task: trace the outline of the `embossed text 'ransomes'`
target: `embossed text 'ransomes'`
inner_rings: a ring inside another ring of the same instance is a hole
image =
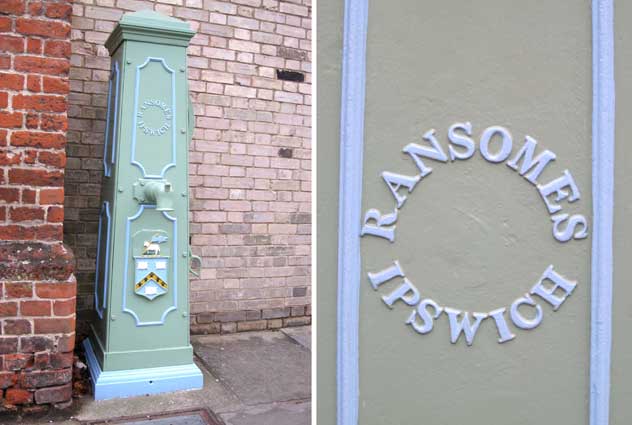
[[[528,293],[522,295],[511,303],[488,312],[469,312],[444,306],[429,298],[423,298],[419,291],[407,277],[398,260],[394,261],[381,270],[368,273],[368,279],[374,290],[378,291],[383,284],[394,279],[398,282],[394,290],[381,298],[390,309],[398,302],[411,308],[410,314],[405,323],[421,335],[433,331],[434,321],[444,314],[448,317],[451,343],[456,343],[462,333],[468,346],[472,344],[481,323],[487,319],[495,325],[499,336],[498,343],[504,343],[515,338],[508,321],[518,329],[530,330],[539,326],[543,318],[543,310],[538,302],[547,302],[556,312],[576,287],[578,282],[566,278],[551,265],[547,266],[541,276]],[[486,161],[495,164],[504,163],[519,174],[538,191],[550,216],[552,236],[561,243],[584,239],[588,236],[588,224],[585,215],[566,213],[562,203],[574,203],[580,199],[580,192],[570,171],[565,169],[558,178],[545,182],[539,181],[539,177],[550,162],[555,160],[556,156],[551,150],[542,150],[537,154],[538,143],[533,137],[526,136],[523,144],[512,154],[514,145],[512,136],[506,128],[499,126],[490,126],[482,132],[478,142],[478,151]],[[446,152],[435,136],[436,131],[432,129],[423,134],[421,143],[411,143],[403,147],[403,153],[409,156],[420,172],[415,175],[405,175],[389,171],[382,172],[381,176],[394,199],[394,210],[383,213],[376,209],[369,209],[364,216],[360,236],[371,236],[384,239],[392,243],[395,239],[396,223],[399,212],[405,204],[407,197],[421,181],[432,173],[432,168],[425,163],[426,159],[444,163],[470,159],[476,152],[477,147],[472,135],[473,126],[470,122],[454,123],[448,130],[448,148]],[[528,316],[523,310],[529,310]]]

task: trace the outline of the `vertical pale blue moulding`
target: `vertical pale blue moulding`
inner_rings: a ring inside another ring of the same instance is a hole
[[[337,366],[337,425],[358,425],[358,417],[359,375],[358,371],[359,353],[359,334],[360,248],[360,233],[361,211],[365,94],[366,54],[366,43],[368,19],[368,0],[345,0],[342,71],[341,119],[340,126],[340,152],[338,269]]]
[[[614,71],[614,29],[613,0],[593,0],[592,9],[593,53],[593,116],[592,123],[593,143],[592,147],[593,219],[591,298],[591,343],[590,366],[590,425],[609,425],[610,372],[612,339],[612,290],[613,268],[612,239],[614,199],[615,92]]]

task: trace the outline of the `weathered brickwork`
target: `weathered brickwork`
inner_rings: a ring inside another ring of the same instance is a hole
[[[64,177],[70,59],[70,19],[72,8],[69,1],[0,0],[0,294],[0,393],[3,397],[0,410],[32,405],[65,404],[72,398],[71,382],[75,327],[75,305],[76,285],[73,273],[74,261],[72,253],[62,245],[64,210]]]
[[[237,0],[229,1],[193,0],[76,0],[73,8],[67,172],[65,238],[77,257],[77,277],[79,284],[78,309],[92,309],[98,210],[101,177],[107,82],[110,67],[109,56],[102,44],[124,12],[148,8],[186,20],[197,33],[189,48],[189,83],[196,114],[196,129],[190,151],[191,221],[192,251],[204,260],[200,278],[191,280],[192,332],[228,332],[306,324],[310,319],[310,268],[311,190],[310,186],[311,42],[311,0]]]

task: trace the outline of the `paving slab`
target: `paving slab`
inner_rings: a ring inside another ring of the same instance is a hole
[[[295,403],[274,403],[256,406],[236,413],[228,413],[220,415],[226,425],[310,425],[311,421],[311,402],[297,402]]]
[[[281,332],[291,338],[299,344],[311,351],[311,326],[301,326],[295,327],[281,329]]]
[[[209,371],[231,390],[245,405],[250,405],[295,400],[309,400],[311,392],[311,354],[309,350],[281,332],[261,331],[218,336],[220,335],[200,336],[192,338],[194,350]]]

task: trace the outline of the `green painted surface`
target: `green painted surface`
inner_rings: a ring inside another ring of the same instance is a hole
[[[317,89],[317,137],[315,157],[317,174],[316,230],[317,240],[316,252],[317,258],[316,269],[317,283],[315,314],[316,322],[317,358],[317,401],[316,412],[318,425],[334,425],[336,420],[336,354],[337,276],[338,209],[339,151],[341,67],[342,27],[343,2],[331,1],[319,1],[317,23],[317,72],[318,76]]]
[[[92,325],[95,349],[104,370],[117,370],[187,364],[192,362],[192,352],[189,340],[188,289],[188,147],[191,128],[186,70],[186,42],[193,34],[185,23],[150,12],[144,11],[125,15],[106,44],[110,48],[113,60],[119,64],[121,78],[117,122],[112,134],[116,135],[117,144],[113,147],[115,159],[110,177],[104,177],[102,200],[108,200],[112,207],[111,251],[109,264],[101,263],[109,272],[106,310],[102,320],[96,320]],[[135,293],[135,283],[148,272],[141,270],[148,264],[161,269],[156,272],[166,285],[166,292],[151,300]],[[160,245],[159,256],[144,256],[144,244],[157,236],[165,240]],[[143,41],[143,34],[152,34],[152,43]],[[102,277],[97,280],[97,288],[102,289]],[[168,211],[159,211],[156,207],[167,206]],[[141,204],[147,206],[139,216]]]
[[[530,290],[550,263],[567,278],[578,281],[578,287],[557,312],[535,296],[545,315],[539,327],[528,332],[509,325],[516,339],[500,345],[492,318],[483,322],[470,348],[461,337],[457,344],[451,344],[448,317],[443,313],[430,334],[420,335],[404,324],[412,309],[399,302],[390,311],[380,299],[396,287],[392,281],[375,292],[364,277],[361,287],[360,330],[360,424],[413,423],[423,414],[437,424],[460,423],[530,425],[536,423],[566,425],[588,424],[590,301],[590,239],[563,244],[553,239],[549,214],[535,187],[503,163],[491,165],[477,151],[471,159],[446,164],[425,160],[434,171],[421,181],[400,211],[395,244],[371,236],[362,239],[362,274],[383,269],[396,259],[424,297],[432,298],[443,306],[484,313],[505,307]],[[490,0],[468,4],[457,0],[435,3],[404,1],[396,9],[382,2],[372,2],[369,17],[363,211],[374,207],[386,212],[394,206],[393,198],[379,175],[383,170],[415,175],[415,163],[400,151],[409,142],[421,142],[421,135],[433,127],[442,146],[447,149],[447,130],[452,123],[471,121],[476,145],[484,129],[495,124],[508,128],[514,137],[514,155],[528,134],[539,141],[539,149],[550,149],[558,156],[537,181],[548,182],[569,168],[582,194],[581,200],[573,204],[562,202],[564,212],[591,215],[591,15],[587,2],[572,0],[543,4]]]
[[[425,159],[434,171],[413,190],[399,214],[394,245],[372,236],[361,239],[363,260],[360,317],[360,423],[364,425],[407,423],[588,424],[590,301],[590,239],[560,243],[552,238],[550,217],[535,187],[504,164],[490,164],[477,152],[470,160],[444,164]],[[393,198],[379,175],[382,170],[415,175],[415,163],[400,151],[408,143],[421,141],[422,134],[433,127],[443,148],[447,149],[447,129],[455,122],[471,121],[476,146],[484,128],[501,124],[513,133],[514,156],[527,134],[538,141],[538,150],[551,149],[558,157],[538,179],[546,183],[569,168],[582,193],[580,202],[562,204],[566,212],[583,214],[591,219],[591,124],[592,110],[591,17],[590,2],[580,1],[528,4],[522,2],[489,0],[470,4],[458,1],[434,2],[401,1],[396,8],[386,2],[370,2],[367,72],[363,207],[393,211]],[[336,282],[336,255],[337,231],[339,86],[342,4],[325,0],[318,5],[318,201],[317,330],[318,352],[318,424],[335,424],[335,342]],[[462,339],[451,345],[447,316],[441,315],[430,334],[420,335],[404,324],[412,309],[398,301],[390,311],[380,299],[397,285],[389,281],[377,293],[370,286],[365,273],[386,268],[396,258],[420,293],[452,308],[486,312],[506,306],[531,289],[549,263],[568,279],[578,280],[578,287],[557,312],[539,298],[545,316],[539,327],[528,332],[509,325],[516,339],[499,345],[498,334],[491,318],[482,323],[471,348]]]
[[[632,416],[632,355],[632,340],[629,335],[632,324],[632,286],[629,281],[632,274],[632,264],[630,260],[632,251],[632,190],[632,174],[630,164],[632,164],[632,145],[629,139],[632,132],[632,69],[632,3],[624,0],[615,0],[615,72],[616,94],[615,198],[614,237],[613,340],[611,409],[611,425],[628,425]]]

